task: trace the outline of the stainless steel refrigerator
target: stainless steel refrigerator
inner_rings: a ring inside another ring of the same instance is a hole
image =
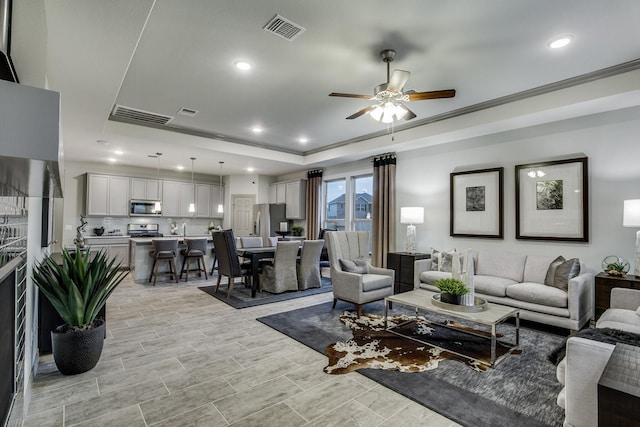
[[[254,217],[255,221],[254,228],[254,234],[264,238],[273,236],[277,236],[276,231],[282,231],[285,226],[287,232],[289,229],[290,223],[285,216],[285,204],[256,204],[254,207]]]

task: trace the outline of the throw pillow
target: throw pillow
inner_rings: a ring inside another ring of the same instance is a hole
[[[458,256],[459,266],[461,266],[462,260],[461,256],[454,250],[447,252],[440,252],[438,255],[438,271],[447,272],[452,272],[452,264],[454,256]]]
[[[431,257],[430,255],[431,265],[430,270],[433,271],[438,271],[438,256],[440,252],[441,251],[436,250],[433,248],[431,248]]]
[[[368,274],[368,264],[366,260],[362,259],[356,259],[352,261],[351,260],[339,259],[339,262],[342,270],[348,272],[360,274]]]
[[[554,277],[554,281],[552,286],[556,287],[566,292],[568,291],[568,281],[572,278],[578,276],[580,269],[580,264],[579,259],[573,258],[563,262],[557,266]]]
[[[559,256],[554,260],[552,261],[548,268],[546,275],[544,284],[549,286],[553,286],[555,274],[557,268],[561,263],[565,261],[565,258],[563,256]]]

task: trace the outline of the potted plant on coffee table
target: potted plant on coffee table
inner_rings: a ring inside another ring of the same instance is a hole
[[[32,277],[34,283],[53,306],[65,323],[51,332],[53,357],[59,371],[66,376],[85,372],[93,368],[99,360],[103,346],[105,331],[104,319],[95,318],[104,306],[109,296],[126,276],[128,271],[119,271],[120,264],[114,259],[109,259],[106,253],[101,251],[94,255],[87,251],[78,251],[72,253],[63,248],[61,263],[49,255],[34,267]]]
[[[470,292],[470,291],[462,281],[452,278],[440,278],[433,284],[440,289],[440,301],[446,303],[459,305],[462,304],[462,297]]]

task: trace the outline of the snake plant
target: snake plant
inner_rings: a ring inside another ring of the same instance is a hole
[[[456,279],[450,278],[442,278],[437,280],[434,284],[434,286],[438,287],[442,293],[444,293],[455,296],[460,296],[468,294],[471,290],[465,286],[465,284],[461,281]]]
[[[103,250],[94,255],[87,251],[83,253],[77,252],[73,254],[63,248],[61,265],[49,255],[34,267],[32,277],[34,283],[52,304],[64,321],[68,330],[76,331],[90,329],[93,325],[96,317],[105,304],[109,296],[126,276],[129,271],[119,271],[120,263],[116,263],[116,258],[109,259]]]

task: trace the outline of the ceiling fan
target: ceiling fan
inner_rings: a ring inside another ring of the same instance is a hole
[[[386,82],[375,87],[373,96],[344,93],[330,93],[329,96],[368,99],[376,102],[345,118],[348,119],[354,119],[368,113],[376,120],[388,123],[401,119],[410,120],[416,117],[416,114],[399,101],[414,101],[454,97],[456,92],[454,89],[423,92],[416,92],[412,90],[403,92],[403,88],[410,75],[410,71],[399,70],[395,70],[390,75],[390,64],[393,60],[396,53],[394,49],[386,49],[380,52],[381,59],[387,64],[387,82]]]

